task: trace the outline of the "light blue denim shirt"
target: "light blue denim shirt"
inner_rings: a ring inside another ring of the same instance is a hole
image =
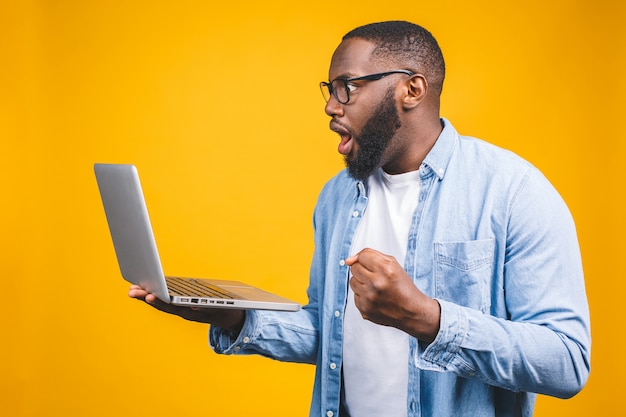
[[[590,338],[589,315],[575,226],[568,209],[558,193],[538,170],[514,154],[475,138],[460,136],[446,119],[442,119],[444,130],[421,166],[421,195],[412,219],[404,268],[421,291],[438,300],[441,306],[440,330],[435,340],[428,345],[409,337],[407,416],[449,417],[531,416],[537,392],[566,399],[581,390],[587,379],[590,367]],[[216,352],[228,354],[259,354],[279,360],[317,364],[310,417],[338,417],[340,410],[343,319],[347,289],[348,267],[343,260],[350,255],[351,242],[367,203],[366,185],[351,178],[344,170],[328,182],[321,193],[314,213],[315,247],[310,273],[308,304],[296,313],[249,311],[239,336],[215,327],[210,330],[210,343]]]

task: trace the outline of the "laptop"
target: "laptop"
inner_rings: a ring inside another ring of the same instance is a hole
[[[163,271],[136,166],[128,164],[94,164],[94,170],[122,277],[127,281],[140,286],[163,301],[178,305],[213,308],[256,309],[286,311],[297,311],[302,307],[298,303],[238,281],[165,276]]]

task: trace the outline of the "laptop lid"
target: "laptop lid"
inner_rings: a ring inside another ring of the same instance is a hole
[[[112,164],[95,164],[94,168],[115,251],[122,276],[127,281],[140,286],[160,299],[169,303],[170,297],[166,284],[155,240],[137,170],[134,165]]]

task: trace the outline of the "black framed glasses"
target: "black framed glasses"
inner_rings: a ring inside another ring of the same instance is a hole
[[[337,101],[342,104],[347,104],[350,99],[350,93],[358,87],[352,83],[356,81],[374,81],[379,80],[389,75],[399,73],[405,74],[411,76],[415,74],[414,72],[407,70],[402,70],[398,69],[384,72],[351,78],[337,78],[329,82],[321,82],[320,87],[323,97],[327,103],[330,99],[331,95],[334,96]]]

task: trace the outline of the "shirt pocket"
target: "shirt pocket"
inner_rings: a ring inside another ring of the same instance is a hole
[[[484,312],[488,311],[490,307],[489,283],[493,273],[493,265],[495,246],[495,239],[489,239],[457,242],[435,242],[435,297]]]

